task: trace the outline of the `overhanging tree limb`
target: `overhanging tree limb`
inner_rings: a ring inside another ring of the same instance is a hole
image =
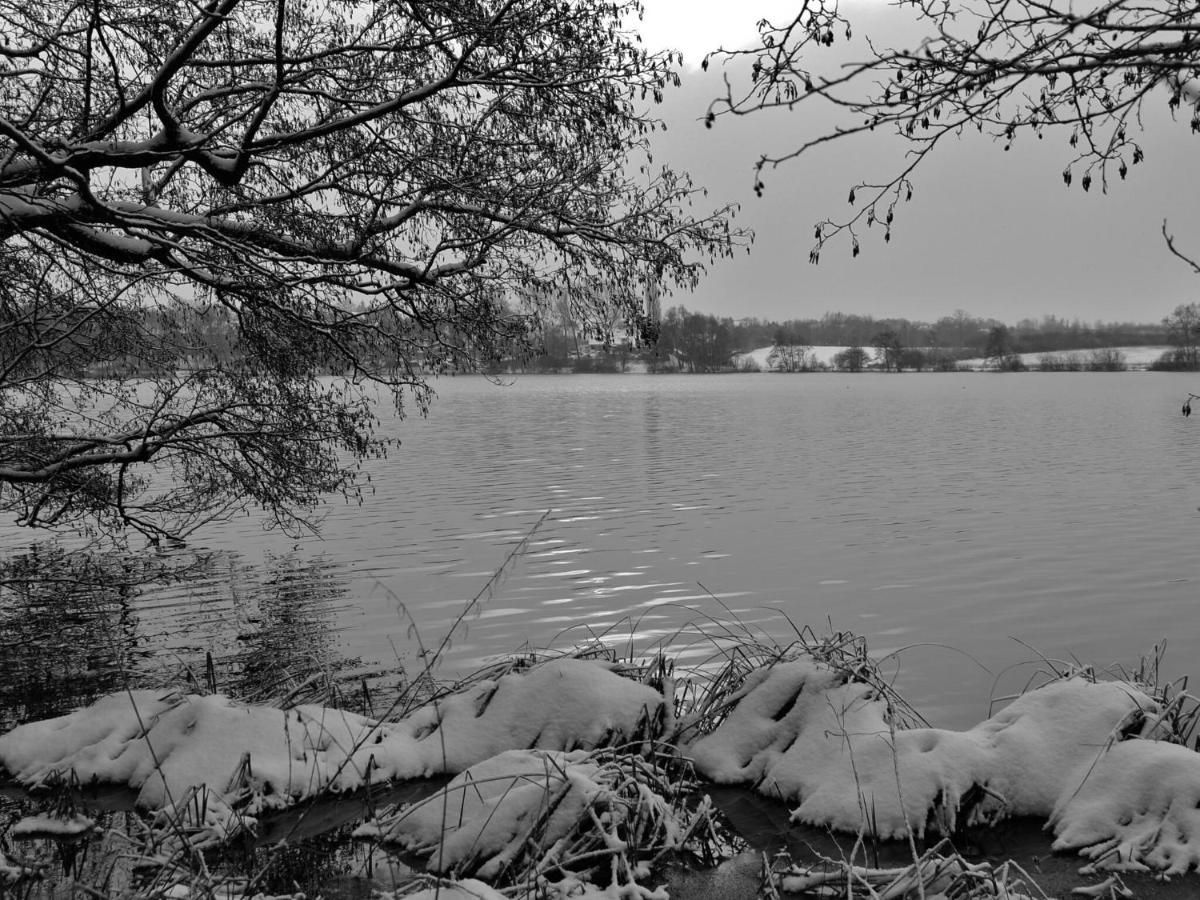
[[[829,240],[845,234],[856,253],[862,225],[880,224],[888,240],[899,200],[911,198],[914,171],[945,137],[959,137],[968,127],[988,134],[1007,149],[1019,136],[1062,133],[1070,146],[1063,173],[1064,183],[1089,190],[1094,183],[1107,191],[1112,172],[1122,178],[1145,157],[1138,139],[1146,101],[1157,96],[1174,115],[1185,114],[1192,133],[1200,132],[1200,7],[1192,0],[1105,0],[1084,7],[1061,0],[907,0],[896,6],[911,11],[922,34],[911,49],[882,47],[868,41],[861,60],[848,60],[839,48],[852,46],[851,22],[835,0],[802,0],[795,15],[780,24],[762,21],[759,47],[713,53],[712,58],[750,63],[752,81],[746,91],[735,91],[727,76],[725,93],[709,106],[709,125],[723,116],[828,103],[845,113],[845,120],[790,150],[760,157],[755,170],[755,190],[762,191],[764,172],[821,146],[875,130],[895,132],[911,146],[898,175],[852,186],[849,215],[828,217],[815,224],[812,262]]]
[[[683,175],[650,167],[645,139],[658,124],[645,102],[676,81],[672,56],[647,54],[623,25],[636,3],[509,0],[320,4],[279,0],[169,0],[149,6],[125,0],[38,4],[0,0],[6,31],[0,85],[0,506],[29,525],[84,526],[180,536],[207,518],[256,503],[288,527],[301,527],[326,491],[354,492],[361,460],[383,451],[365,381],[426,408],[431,373],[478,367],[530,349],[539,311],[562,302],[588,331],[648,326],[642,302],[649,279],[680,290],[694,285],[705,265],[744,241],[726,206],[697,216],[686,210],[699,193]]]

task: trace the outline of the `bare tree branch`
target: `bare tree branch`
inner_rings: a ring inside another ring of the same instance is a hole
[[[27,525],[139,530],[154,536],[185,534],[198,523],[253,504],[288,528],[302,528],[327,492],[357,493],[360,462],[387,449],[376,433],[372,389],[381,388],[399,405],[407,393],[423,411],[432,397],[426,379],[439,372],[483,367],[530,350],[540,311],[562,302],[589,332],[651,327],[642,306],[649,281],[688,290],[710,260],[726,255],[747,237],[730,225],[731,207],[694,215],[689,209],[700,193],[682,173],[651,168],[646,141],[658,124],[650,106],[676,78],[673,54],[648,54],[623,25],[637,2],[509,0],[310,4],[271,0],[24,2],[0,0],[5,32],[0,84],[0,505]]]
[[[1164,102],[1174,116],[1185,112],[1192,133],[1200,132],[1200,6],[1190,0],[1103,0],[1082,6],[1061,0],[911,0],[896,5],[911,11],[924,34],[911,49],[884,48],[868,40],[865,60],[849,61],[833,46],[851,45],[852,26],[836,0],[803,0],[794,16],[782,24],[760,21],[760,43],[756,48],[717,52],[710,58],[751,64],[751,86],[737,93],[727,76],[725,94],[711,103],[707,122],[769,109],[829,104],[844,113],[844,122],[780,154],[762,156],[756,166],[755,188],[762,192],[764,171],[809,153],[817,147],[877,129],[897,133],[911,148],[898,174],[874,183],[865,181],[849,190],[851,214],[816,222],[810,259],[816,263],[825,244],[838,235],[847,234],[857,254],[860,225],[880,223],[887,241],[900,199],[911,199],[914,173],[942,140],[972,129],[988,134],[1006,149],[1022,135],[1064,134],[1071,149],[1063,173],[1063,182],[1089,190],[1094,183],[1106,192],[1113,171],[1122,179],[1145,156],[1138,140],[1145,103],[1152,97]]]

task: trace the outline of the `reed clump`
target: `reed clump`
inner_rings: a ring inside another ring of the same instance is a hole
[[[857,865],[849,860],[817,855],[813,862],[796,865],[785,851],[769,861],[764,855],[761,896],[766,900],[780,900],[782,894],[822,898],[826,900],[850,900],[857,897],[872,900],[914,900],[935,897],[951,900],[1048,900],[1047,896],[1021,866],[1010,860],[996,865],[986,862],[973,863],[957,852],[949,841],[943,841],[916,857],[908,866],[880,868]]]

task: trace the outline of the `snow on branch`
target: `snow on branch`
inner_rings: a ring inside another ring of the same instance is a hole
[[[0,433],[22,465],[0,453],[0,509],[27,525],[183,539],[198,524],[255,504],[290,531],[302,531],[325,494],[361,499],[362,462],[388,449],[367,399],[376,395],[427,410],[430,378],[444,372],[490,370],[534,353],[540,314],[561,304],[589,332],[652,334],[643,304],[648,278],[669,290],[693,288],[709,262],[728,256],[749,237],[731,224],[732,205],[701,211],[701,190],[683,173],[652,167],[648,136],[661,126],[652,106],[677,79],[675,54],[648,52],[623,25],[636,3],[474,2],[294,4],[273,0],[169,0],[153,3],[0,0],[0,248]],[[52,433],[70,430],[99,435],[152,430],[231,396],[268,399],[245,410],[252,427],[224,430],[221,452],[202,442],[177,442],[173,454],[79,455],[73,478],[14,481],[5,473],[54,471]],[[330,391],[321,376],[345,377],[351,389]],[[74,322],[71,340],[61,341],[64,322]]]

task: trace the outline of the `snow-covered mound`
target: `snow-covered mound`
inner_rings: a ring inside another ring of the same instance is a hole
[[[1148,869],[1176,875],[1200,865],[1200,849],[1195,845],[1200,835],[1200,754],[1178,744],[1133,740],[1115,744],[1098,755],[1096,765],[1076,791],[1064,792],[1057,802],[1049,823],[1056,836],[1054,850],[1074,850],[1097,861],[1100,867],[1137,870]]]
[[[250,815],[321,794],[355,789],[368,783],[459,772],[504,750],[535,747],[562,750],[591,747],[637,733],[647,719],[669,720],[670,708],[656,690],[620,676],[602,662],[560,658],[521,673],[477,682],[466,689],[426,705],[400,721],[385,723],[321,706],[301,706],[290,710],[242,705],[222,696],[183,695],[175,692],[136,691],[106,696],[91,706],[59,718],[23,725],[0,737],[0,766],[26,787],[39,787],[73,771],[81,783],[125,784],[138,792],[138,805],[155,810],[176,806],[196,787]]]
[[[245,707],[222,696],[195,696],[169,692],[137,691],[106,696],[91,706],[59,718],[18,727],[0,738],[0,764],[22,784],[36,788],[72,770],[81,783],[125,784],[138,791],[137,804],[155,810],[183,799],[190,788],[203,786],[220,795],[252,786],[268,805],[280,805],[318,790],[342,790],[360,784],[368,754],[356,754],[371,737],[378,724],[364,717],[320,707],[303,706],[287,711],[266,707]]]
[[[515,750],[500,754],[461,773],[441,791],[417,803],[399,807],[358,828],[357,835],[396,844],[425,855],[428,872],[480,878],[505,889],[528,891],[536,880],[538,897],[665,899],[665,893],[644,883],[655,875],[652,863],[667,853],[684,849],[691,841],[702,846],[714,830],[710,802],[693,803],[691,781],[681,777],[677,761],[667,756],[606,749],[574,752]],[[599,890],[588,882],[597,873],[610,890]],[[552,875],[564,880],[552,883],[547,880]]]
[[[587,751],[561,752],[515,750],[495,755],[454,778],[446,788],[416,805],[402,809],[382,821],[359,828],[357,835],[377,837],[429,856],[428,868],[435,872],[467,872],[489,880],[497,875],[537,832],[537,840],[546,847],[564,838],[585,815],[589,806],[606,791],[594,780],[600,768]]]
[[[959,825],[989,823],[1010,815],[1048,817],[1056,835],[1055,849],[1075,849],[1107,866],[1185,871],[1200,864],[1200,754],[1179,745],[1153,740],[1161,734],[1158,703],[1129,683],[1094,681],[1081,677],[1064,678],[1022,695],[993,717],[964,732],[927,728],[901,729],[892,719],[888,702],[872,687],[809,657],[754,670],[731,699],[733,708],[718,727],[689,748],[698,771],[717,782],[753,784],[760,792],[794,804],[793,821],[892,838],[929,832],[950,833]]]

